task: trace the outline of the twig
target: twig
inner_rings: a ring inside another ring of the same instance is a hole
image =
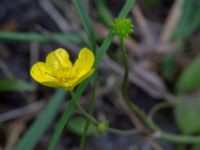
[[[41,0],[39,4],[41,5],[41,6],[52,18],[61,30],[64,32],[70,31],[70,27],[69,25],[64,18],[56,9],[51,3],[49,0]]]
[[[132,13],[135,17],[135,21],[138,23],[139,29],[144,38],[145,41],[148,46],[148,47],[152,48],[154,44],[153,37],[149,27],[149,25],[146,19],[143,15],[139,6],[139,5],[136,4],[136,6],[135,4],[132,10]]]
[[[13,78],[13,74],[12,73],[5,62],[2,60],[0,60],[0,70],[3,72],[5,76],[9,78]]]
[[[178,22],[180,17],[183,10],[182,11],[182,6],[184,2],[184,0],[176,0],[173,5],[167,18],[162,31],[160,35],[159,41],[161,42],[159,43],[165,43],[169,42],[176,27],[177,23]]]
[[[39,43],[37,42],[31,42],[30,45],[30,67],[36,62],[39,60]]]
[[[39,60],[39,43],[37,42],[31,42],[30,45],[30,69],[32,65]],[[34,83],[32,79],[31,82],[32,80],[32,84],[36,84],[35,81]]]
[[[7,130],[7,138],[6,145],[4,149],[5,150],[13,150],[15,145],[20,137],[21,132],[25,129],[25,126],[24,121],[26,120],[16,120],[14,121],[8,125]]]
[[[116,94],[117,96],[115,97],[118,97],[118,100],[120,104],[125,111],[129,117],[133,125],[135,125],[135,122],[137,121],[134,121],[138,119],[135,119],[136,115],[127,105],[123,100],[122,96],[120,91],[117,91]]]
[[[24,115],[32,114],[34,112],[39,111],[43,108],[44,104],[45,103],[41,100],[37,102],[34,102],[34,103],[27,106],[24,106],[24,107],[13,110],[10,111],[2,114],[0,114],[0,123],[14,119],[18,118],[19,117],[26,116]]]

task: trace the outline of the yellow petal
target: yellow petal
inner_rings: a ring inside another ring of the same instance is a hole
[[[82,76],[78,76],[80,77],[78,78],[74,81],[74,87],[82,82],[90,76],[91,76],[94,71],[93,67],[92,69],[83,75]]]
[[[57,79],[55,79],[52,75],[51,68],[49,66],[42,62],[37,62],[37,63],[33,65],[30,71],[30,73],[33,79],[42,84],[47,86],[54,87],[59,87],[60,85],[60,84]]]
[[[94,63],[94,55],[91,50],[90,50],[87,48],[83,48],[79,53],[78,58],[75,63],[74,66],[74,68],[78,74],[84,75],[86,73],[90,71]]]
[[[58,69],[72,67],[72,64],[70,60],[69,61],[69,56],[68,52],[64,49],[63,48],[59,48],[54,51],[48,54],[48,56],[46,58],[46,64],[55,70]]]

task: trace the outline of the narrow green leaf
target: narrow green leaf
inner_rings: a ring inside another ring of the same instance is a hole
[[[176,85],[177,91],[180,93],[187,92],[196,88],[199,88],[200,86],[200,56],[198,56],[188,67],[181,75]]]
[[[58,112],[60,107],[63,103],[65,95],[66,92],[62,89],[58,90],[57,90],[53,96],[51,98],[49,102],[42,112],[34,122],[25,134],[17,145],[15,149],[16,150],[30,150],[34,149],[34,148],[41,138],[42,136],[52,123],[53,120]]]
[[[111,27],[112,23],[113,25],[114,19],[112,15],[109,11],[107,7],[106,6],[103,1],[95,1],[98,12],[101,19],[103,23],[109,27]]]
[[[26,32],[28,33],[22,32],[9,32],[1,31],[0,34],[0,40],[5,40],[22,41],[31,41],[46,42],[52,40],[63,40],[68,41],[79,42],[81,41],[80,37],[76,34],[70,33],[51,33],[47,35],[45,35],[40,33],[32,32]]]
[[[200,150],[200,144],[194,144],[191,149],[192,150]]]
[[[24,92],[30,92],[35,90],[36,88],[37,87],[32,84],[22,80],[16,79],[3,79],[1,80],[0,81],[0,91],[9,91]]]
[[[91,50],[95,53],[96,51],[96,42],[94,33],[91,21],[90,20],[85,7],[82,0],[74,0],[72,1],[80,17],[83,24],[84,28],[86,31],[88,38],[89,46]]]
[[[196,132],[200,131],[200,121],[199,117],[200,111],[200,95],[194,99],[189,98],[191,97],[181,96],[177,97],[175,107],[175,115],[177,124],[183,133],[188,134],[196,133]]]
[[[85,128],[84,124],[85,125],[87,121],[86,122],[85,118],[79,117],[75,117],[77,118],[71,118],[68,123],[67,126],[68,129],[72,132],[76,134],[81,136],[82,134],[83,136],[84,130],[84,126]],[[93,134],[97,133],[96,127],[92,124],[91,124],[88,130],[86,135],[89,136],[93,135]]]
[[[200,27],[200,1],[194,0],[184,0],[184,4],[182,10],[183,10],[181,16],[177,25],[174,33],[172,37],[172,39],[183,39],[187,38],[196,30]]]

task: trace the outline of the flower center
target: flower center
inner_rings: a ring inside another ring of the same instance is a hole
[[[70,83],[75,77],[76,79],[76,71],[75,73],[74,69],[70,68],[71,69],[67,68],[61,68],[63,69],[58,69],[53,71],[53,76],[58,80],[61,82],[69,82]]]

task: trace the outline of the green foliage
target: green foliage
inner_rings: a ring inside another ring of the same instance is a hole
[[[192,146],[191,150],[200,150],[200,144],[196,144]]]
[[[158,3],[162,1],[157,0],[148,0],[147,2],[147,6],[151,8],[152,9],[156,7],[158,6],[156,5],[160,4]]]
[[[29,33],[21,32],[9,32],[1,31],[0,34],[0,38],[1,40],[5,40],[22,41],[31,41],[46,42],[52,40],[63,40],[67,41],[80,42],[81,40],[79,36],[79,35],[71,33],[64,34],[62,33],[51,33],[47,35],[41,34],[42,33],[27,32]]]
[[[57,90],[54,95],[53,95],[49,101],[49,102],[42,112],[34,122],[25,134],[17,145],[15,149],[16,150],[33,150],[36,145],[41,138],[42,136],[52,123],[53,120],[58,112],[60,107],[63,103],[65,95],[66,92],[63,90]]]
[[[164,77],[164,78],[168,79],[172,79],[174,77],[176,69],[176,59],[179,53],[180,53],[179,50],[176,50],[166,56],[164,58],[162,62],[161,69],[162,74]]]
[[[176,100],[175,107],[175,115],[177,124],[182,132],[186,134],[190,134],[195,133],[199,131],[200,131],[200,121],[199,117],[200,111],[200,95],[198,95],[198,97],[193,99],[186,97],[182,96],[178,96]]]
[[[192,35],[200,26],[200,1],[196,0],[184,0],[184,3],[182,9],[182,13],[174,31],[174,34],[172,34],[171,39],[173,41],[177,40],[181,41],[184,40]],[[162,71],[163,76],[169,79],[174,76],[175,70],[174,66],[174,62],[175,62],[177,57],[177,53],[176,52],[172,52],[174,53],[167,55],[163,62]],[[150,0],[153,1],[158,1],[156,0]]]
[[[36,89],[36,85],[35,87],[34,85],[22,80],[16,79],[1,79],[0,82],[0,92],[10,91],[23,92],[31,92],[35,90]]]
[[[84,130],[84,126],[85,128],[84,123],[85,125],[87,120],[85,118],[79,117],[75,117],[77,118],[71,118],[68,123],[67,126],[68,129],[72,132],[81,136],[82,134],[83,136]],[[88,132],[87,130],[87,136],[94,135],[92,134],[98,133],[95,131],[97,131],[95,126],[92,124],[89,126]]]
[[[173,33],[172,39],[183,39],[188,38],[199,26],[200,28],[200,1],[196,0],[185,0],[184,3],[182,10],[182,14],[178,23],[175,30],[174,35]]]
[[[96,0],[96,2],[95,0],[96,5],[100,18],[103,23],[109,27],[113,24],[114,20],[112,14],[111,14],[106,6],[103,1]]]
[[[86,31],[89,43],[89,47],[95,54],[96,50],[96,44],[95,37],[93,29],[92,24],[88,15],[85,7],[82,1],[76,0],[74,0],[72,1],[82,21],[84,28]]]
[[[200,56],[199,56],[192,62],[193,63],[189,65],[181,75],[177,83],[176,84],[177,91],[180,93],[185,92],[187,92],[200,87]]]

